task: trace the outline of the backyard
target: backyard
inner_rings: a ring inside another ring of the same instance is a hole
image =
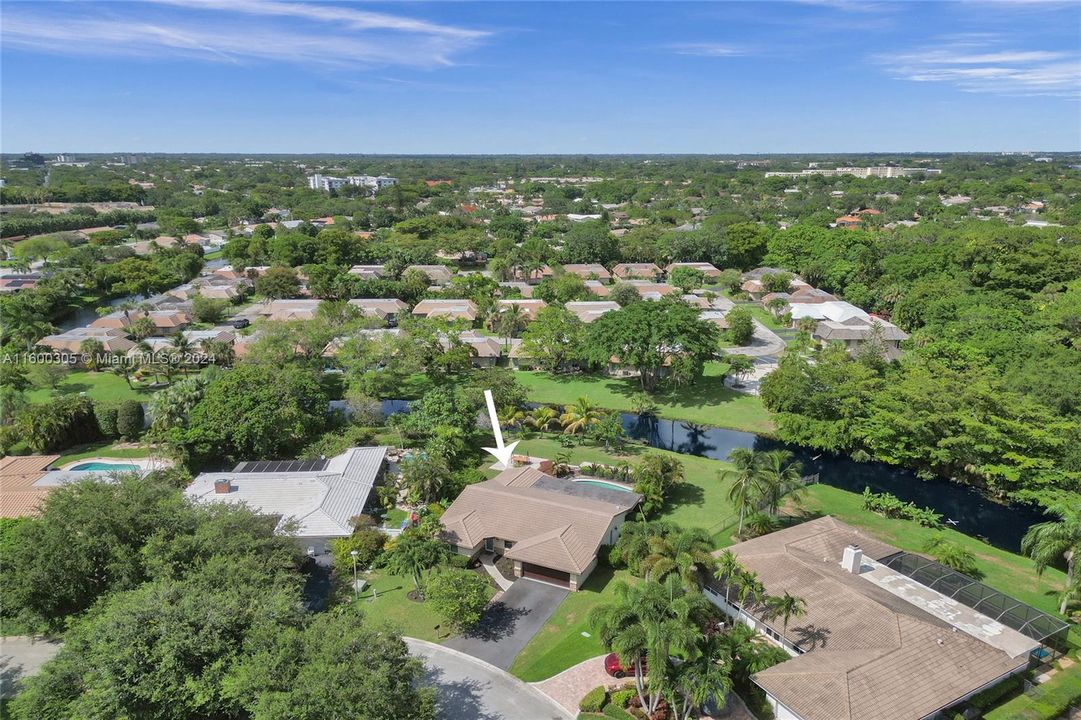
[[[121,401],[131,399],[143,401],[148,400],[154,392],[147,389],[130,387],[123,377],[108,372],[74,371],[64,376],[55,389],[43,388],[33,390],[27,393],[27,400],[32,403],[43,403],[54,397],[65,394],[84,393],[94,401]]]
[[[681,420],[756,433],[769,433],[774,429],[769,414],[757,396],[737,392],[724,386],[722,379],[727,366],[717,362],[707,363],[703,379],[695,386],[665,390],[649,396],[642,391],[636,378],[615,378],[596,375],[571,374],[559,375],[536,371],[522,371],[515,374],[517,381],[527,388],[529,401],[541,403],[563,405],[576,402],[579,397],[586,397],[601,407],[612,410],[633,412],[640,401],[647,399],[656,404],[658,414],[664,418]]]

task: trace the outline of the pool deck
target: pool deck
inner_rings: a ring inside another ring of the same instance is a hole
[[[87,479],[91,477],[108,478],[110,470],[72,470],[77,466],[96,463],[125,466],[135,466],[141,477],[154,470],[167,468],[173,465],[172,461],[159,458],[127,458],[105,457],[89,457],[69,462],[58,468],[50,471],[34,483],[35,486],[42,487],[58,486]]]

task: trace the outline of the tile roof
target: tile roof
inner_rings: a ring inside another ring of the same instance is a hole
[[[35,486],[34,484],[48,473],[47,468],[58,459],[59,455],[34,455],[30,456],[8,456],[0,459],[0,518],[15,518],[39,515],[38,508],[41,502],[51,490],[53,486]]]
[[[642,498],[636,493],[585,486],[567,479],[556,478],[529,467],[506,470],[491,480],[467,486],[441,517],[445,539],[462,547],[476,547],[488,536],[515,542],[505,557],[576,574],[585,571],[593,561],[614,518],[632,509]]]
[[[889,718],[922,718],[1027,663],[1027,653],[1014,657],[950,622],[947,615],[937,616],[866,576],[845,571],[839,563],[845,547],[856,544],[872,564],[899,551],[831,517],[824,517],[732,546],[742,565],[757,574],[770,596],[789,592],[805,599],[805,614],[789,622],[785,638],[805,652],[801,655],[754,675],[755,681],[802,720],[879,720],[887,708]],[[752,615],[761,616],[758,608],[748,608]]]

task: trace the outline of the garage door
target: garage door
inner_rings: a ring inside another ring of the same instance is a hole
[[[523,563],[522,568],[522,576],[524,577],[554,584],[564,587],[568,587],[570,578],[569,573],[556,570],[542,566],[527,563]]]

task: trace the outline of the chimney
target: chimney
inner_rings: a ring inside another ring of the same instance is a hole
[[[231,484],[231,480],[227,478],[219,479],[214,481],[214,489],[216,494],[226,494],[230,493],[232,489]]]
[[[842,568],[851,573],[856,574],[860,573],[863,555],[861,549],[856,545],[849,545],[844,550],[841,562]]]

